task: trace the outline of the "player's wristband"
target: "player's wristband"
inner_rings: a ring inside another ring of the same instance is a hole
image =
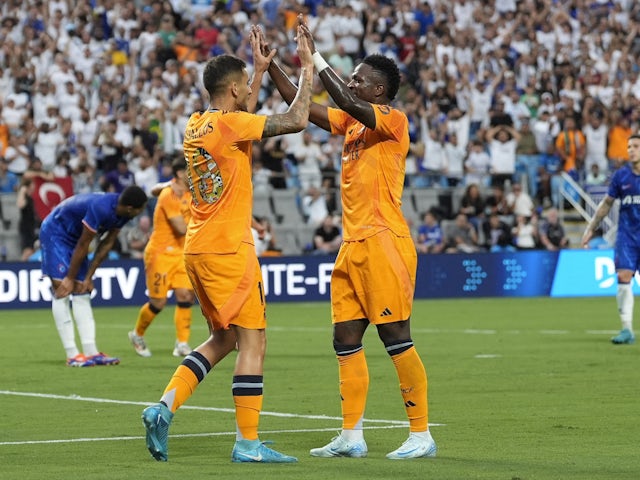
[[[314,65],[318,72],[319,73],[328,68],[329,68],[329,65],[324,59],[319,52],[318,53],[317,51],[313,53],[312,57]]]

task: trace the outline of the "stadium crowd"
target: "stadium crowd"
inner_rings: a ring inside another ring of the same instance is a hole
[[[348,78],[361,57],[378,52],[393,58],[400,66],[404,78],[395,104],[409,117],[411,146],[407,161],[407,188],[464,188],[476,183],[485,202],[496,188],[511,194],[512,185],[521,183],[536,207],[559,207],[560,171],[565,171],[583,185],[604,185],[612,172],[628,159],[625,142],[640,124],[640,3],[632,0],[280,0],[191,2],[184,0],[95,0],[87,3],[68,0],[6,0],[0,7],[0,192],[17,192],[20,182],[31,181],[35,162],[44,174],[72,178],[74,192],[119,191],[134,183],[148,192],[153,184],[171,178],[171,160],[182,153],[182,136],[189,114],[208,105],[200,80],[205,59],[221,53],[233,53],[252,65],[248,33],[251,24],[261,25],[293,80],[298,77],[294,35],[295,17],[302,12],[313,33],[317,48],[336,72]],[[319,190],[326,205],[317,218],[324,220],[326,212],[339,218],[340,206],[334,192],[340,168],[340,140],[311,126],[303,133],[265,141],[255,147],[254,183],[257,189],[297,189],[301,197]],[[267,76],[259,93],[258,113],[282,112],[287,108]],[[329,104],[329,98],[318,82],[314,100]],[[511,216],[513,232],[518,226],[517,216]],[[474,230],[481,235],[482,225],[472,223]]]

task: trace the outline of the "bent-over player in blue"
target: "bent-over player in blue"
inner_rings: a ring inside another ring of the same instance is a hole
[[[143,211],[147,202],[147,196],[139,186],[129,186],[121,193],[91,193],[75,195],[62,202],[46,217],[41,226],[40,237],[42,256],[42,272],[51,278],[53,292],[52,313],[66,354],[68,366],[83,367],[98,365],[116,365],[120,359],[106,355],[97,349],[95,337],[95,322],[91,305],[90,295],[94,287],[92,277],[113,246],[120,230],[124,225]],[[97,237],[99,242],[91,263],[88,257],[91,243]],[[82,354],[76,346],[74,320],[78,331],[82,348]]]
[[[618,335],[614,336],[611,340],[614,344],[632,344],[635,340],[632,323],[633,319],[634,296],[632,291],[631,282],[636,271],[640,270],[640,135],[636,134],[629,137],[628,146],[629,162],[616,171],[611,178],[607,194],[600,204],[593,218],[585,230],[581,243],[585,247],[602,220],[607,216],[616,199],[620,199],[620,205],[614,259],[617,275],[618,284],[617,291],[617,302],[622,328]]]

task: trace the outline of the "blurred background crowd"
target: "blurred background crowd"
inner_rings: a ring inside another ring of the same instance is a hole
[[[437,224],[446,219],[468,231],[473,249],[495,250],[498,242],[492,215],[507,226],[510,248],[549,248],[543,224],[552,222],[563,199],[559,196],[560,172],[566,172],[584,188],[606,185],[609,175],[627,161],[626,140],[640,123],[640,3],[632,0],[266,0],[251,1],[161,0],[4,0],[0,7],[0,191],[19,201],[20,220],[14,221],[0,214],[3,229],[20,228],[24,259],[33,254],[39,219],[31,201],[35,181],[67,178],[73,192],[119,191],[134,182],[146,189],[170,176],[171,160],[182,153],[182,135],[189,115],[209,104],[201,84],[202,67],[209,57],[227,52],[245,59],[251,72],[250,25],[259,23],[293,80],[298,76],[293,29],[298,14],[303,14],[314,35],[316,46],[334,70],[348,80],[355,65],[365,56],[377,52],[397,60],[404,78],[394,105],[409,116],[411,145],[407,161],[406,189],[457,189],[463,202],[430,210]],[[292,203],[311,233],[300,250],[315,251],[340,242],[323,239],[321,228],[339,227],[340,205],[338,189],[342,141],[312,126],[300,134],[265,140],[254,147],[254,186],[257,196],[280,190],[294,192]],[[122,238],[120,255],[136,256],[151,225],[153,202],[145,219]],[[259,94],[258,113],[283,112],[287,107],[266,77]],[[413,224],[419,252],[465,251],[457,237],[445,232],[441,248],[420,247],[419,234],[426,212],[420,212],[420,222]],[[318,83],[314,101],[330,104],[330,99]],[[275,230],[270,249],[277,251]],[[533,237],[519,240],[531,228]],[[277,215],[265,221],[280,222]]]

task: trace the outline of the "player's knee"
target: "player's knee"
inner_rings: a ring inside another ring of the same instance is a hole
[[[164,307],[164,303],[155,303],[149,302],[149,309],[152,313],[157,315],[158,314],[161,312]]]
[[[389,356],[392,356],[400,354],[408,350],[414,346],[412,339],[408,338],[409,339],[396,340],[389,342],[384,343],[386,350]]]
[[[334,341],[333,345],[337,356],[346,356],[354,354],[364,349],[362,343],[351,345],[347,345],[338,343]]]

